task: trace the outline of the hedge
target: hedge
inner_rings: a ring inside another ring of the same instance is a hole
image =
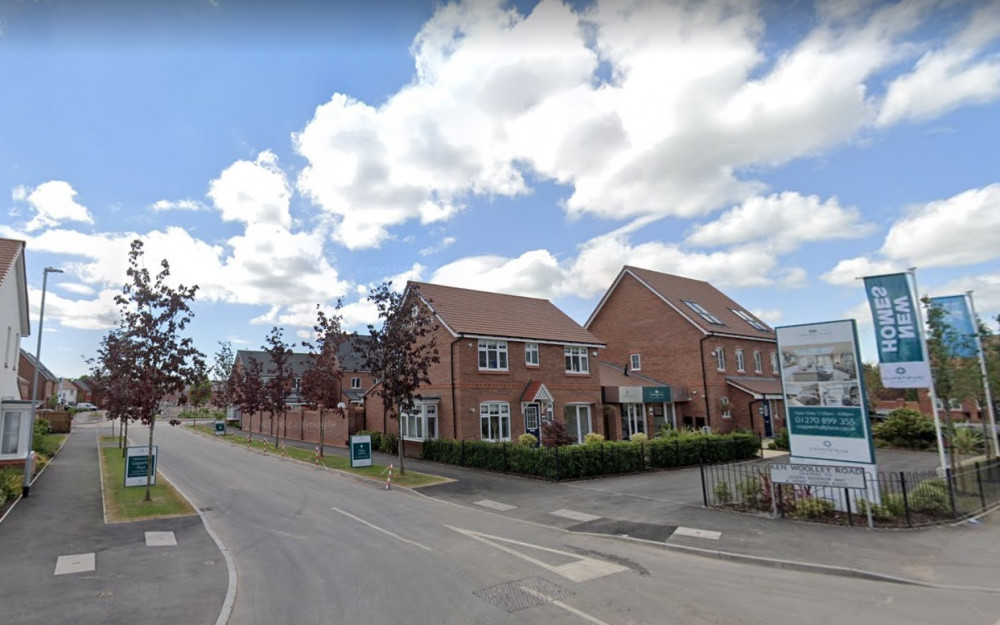
[[[662,469],[697,465],[701,463],[721,463],[751,459],[758,455],[761,443],[753,433],[733,433],[722,435],[682,434],[643,442],[609,442],[558,447],[533,447],[507,442],[498,443],[470,440],[439,439],[424,441],[422,447],[422,459],[496,472],[517,474],[552,480],[577,479],[639,472],[651,469]]]

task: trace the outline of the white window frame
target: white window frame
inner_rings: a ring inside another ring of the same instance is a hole
[[[633,353],[629,355],[630,361],[630,369],[634,371],[641,371],[641,355],[638,353]]]
[[[731,408],[732,404],[728,397],[724,396],[720,398],[720,402],[722,413],[722,419],[732,419]]]
[[[729,309],[736,315],[742,319],[755,329],[761,331],[769,331],[768,327],[755,319],[747,312],[743,310],[733,308]]]
[[[723,347],[717,345],[714,355],[716,359],[717,371],[726,371],[726,364],[725,351]]]
[[[763,372],[763,365],[762,356],[760,351],[755,350],[753,354],[754,363],[754,367],[755,373],[760,374]]]
[[[779,372],[778,361],[778,356],[776,351],[770,351],[770,357],[772,373],[776,374]]]
[[[403,440],[420,441],[437,439],[439,435],[439,420],[438,401],[419,401],[414,403],[414,409],[412,413],[405,413],[401,415],[400,427]]]
[[[564,346],[564,352],[566,369],[566,373],[575,374],[589,374],[589,359],[588,348],[577,346]]]
[[[577,444],[585,444],[586,434],[593,432],[593,412],[590,404],[567,404],[564,408],[564,418],[568,432],[576,431],[577,435]],[[586,432],[581,426],[581,412],[586,412]],[[569,420],[572,416],[576,422],[576,428],[570,428]],[[572,411],[573,415],[568,414]]]
[[[480,428],[481,440],[492,442],[502,442],[511,440],[510,404],[508,402],[493,401],[480,403]],[[494,429],[494,419],[496,420]]]
[[[737,372],[745,372],[745,358],[743,350],[740,347],[735,350]]]
[[[20,454],[21,425],[22,417],[21,411],[13,410],[8,410],[0,413],[0,455],[11,456]],[[7,445],[12,438],[14,446],[12,451],[7,451]]]
[[[352,389],[361,389],[361,379],[358,377],[352,377],[350,383],[351,390]]]
[[[540,356],[538,343],[525,343],[525,364],[528,366],[540,366]]]
[[[507,341],[480,339],[478,343],[479,362],[479,371],[509,371],[508,348]],[[490,357],[491,353],[494,357],[496,366],[490,366]]]

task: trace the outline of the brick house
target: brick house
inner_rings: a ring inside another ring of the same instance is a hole
[[[607,344],[604,360],[629,371],[652,379],[671,389],[668,402],[639,395],[618,403],[623,404],[623,438],[637,431],[653,432],[661,425],[672,421],[679,427],[711,427],[717,431],[752,430],[766,437],[774,435],[780,425],[783,412],[776,339],[773,330],[720,291],[706,282],[629,266],[624,266],[584,326]]]
[[[547,300],[415,282],[409,282],[404,297],[411,298],[419,292],[419,305],[428,307],[438,323],[436,339],[441,361],[431,366],[429,373],[430,384],[420,389],[415,414],[404,415],[399,425],[407,454],[417,454],[423,440],[437,438],[498,441],[513,441],[526,431],[540,437],[542,423],[555,419],[564,421],[571,436],[579,442],[591,431],[603,433],[603,421],[600,417],[601,396],[597,367],[599,351],[605,344]],[[366,396],[366,430],[397,432],[397,427],[374,387]]]
[[[57,394],[59,378],[52,373],[43,363],[38,366],[38,386],[36,396],[40,406],[44,406],[47,400]],[[27,382],[23,389],[22,399],[31,401],[31,384],[36,366],[35,356],[22,349],[20,349],[19,373]]]
[[[28,438],[31,429],[31,404],[24,395],[30,395],[30,379],[35,369],[25,370],[20,343],[22,338],[28,336],[30,332],[28,298],[24,253],[26,245],[21,241],[0,238],[0,334],[0,346],[4,350],[1,358],[3,366],[0,370],[0,467],[9,465],[23,466],[29,455]]]

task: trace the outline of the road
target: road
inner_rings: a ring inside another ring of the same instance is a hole
[[[994,625],[1000,621],[1000,594],[925,588],[751,566],[669,552],[654,545],[572,533],[443,502],[398,489],[393,490],[297,462],[264,455],[161,423],[156,429],[160,468],[202,511],[232,555],[239,575],[236,599],[230,623],[272,625],[280,623],[371,625],[398,623],[489,624],[712,624],[853,623],[857,624],[936,623]],[[145,441],[146,433],[133,428],[135,440]]]

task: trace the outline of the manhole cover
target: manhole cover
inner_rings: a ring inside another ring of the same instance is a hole
[[[518,581],[506,582],[490,587],[474,591],[475,596],[509,613],[533,607],[541,606],[553,600],[561,599],[572,593],[565,589],[545,579],[534,577],[529,577]]]

